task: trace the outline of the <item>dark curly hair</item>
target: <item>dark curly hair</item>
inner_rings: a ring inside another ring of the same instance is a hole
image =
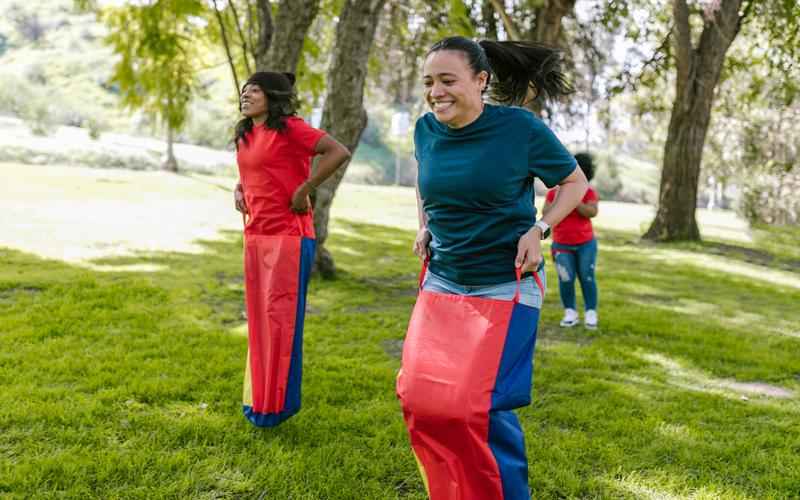
[[[267,98],[267,117],[265,123],[266,127],[280,131],[285,129],[285,119],[290,116],[295,116],[297,107],[297,97],[294,87],[295,75],[291,73],[265,72],[256,72],[248,78],[242,87],[242,94],[248,85],[256,85],[263,91]],[[238,122],[235,127],[235,132],[233,140],[238,151],[240,143],[247,144],[246,134],[252,130],[254,124],[252,118],[246,117]],[[239,106],[241,112],[241,100]]]
[[[580,152],[575,155],[575,157],[579,166],[588,180],[590,181],[593,179],[595,172],[594,157],[591,153],[587,152]]]

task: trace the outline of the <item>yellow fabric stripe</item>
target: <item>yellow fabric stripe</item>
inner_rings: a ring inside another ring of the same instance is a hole
[[[420,472],[427,495],[430,497],[430,490],[426,473],[423,466],[416,453],[412,448],[412,452],[417,463]]]
[[[246,366],[244,375],[243,394],[243,403],[244,405],[252,407],[253,403],[252,390],[251,376],[250,363],[250,352],[248,347]]]

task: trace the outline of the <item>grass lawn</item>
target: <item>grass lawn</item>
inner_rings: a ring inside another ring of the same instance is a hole
[[[8,248],[0,249],[0,498],[104,498],[425,499],[424,491],[408,443],[394,389],[399,349],[414,300],[417,262],[410,252],[412,230],[347,221],[341,214],[350,211],[388,223],[404,196],[389,190],[350,192],[350,201],[371,200],[337,209],[329,245],[341,270],[337,280],[312,280],[306,326],[303,411],[276,429],[255,429],[240,415],[245,346],[240,236],[231,230],[218,240],[201,241],[204,253],[161,251],[97,259],[92,263],[102,269],[152,269],[148,272],[101,271]],[[753,234],[768,239],[769,245],[721,240],[695,245],[646,245],[629,232],[606,228],[600,230],[601,252],[598,266],[601,329],[559,329],[560,310],[552,265],[548,266],[550,289],[543,312],[535,360],[534,403],[519,412],[531,461],[530,478],[535,498],[779,499],[800,497],[800,276],[797,251],[800,234],[760,228]]]

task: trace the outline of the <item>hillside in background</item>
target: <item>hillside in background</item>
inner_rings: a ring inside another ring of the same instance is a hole
[[[144,114],[121,108],[118,89],[111,78],[115,55],[103,41],[108,29],[92,15],[76,12],[72,0],[11,0],[0,3],[0,116],[7,117],[0,123],[4,137],[0,144],[0,160],[34,163],[68,163],[102,167],[158,169],[165,146],[161,129]],[[191,104],[187,126],[177,135],[179,159],[184,169],[221,172],[234,172],[232,157],[215,151],[207,151],[198,147],[229,151],[232,125],[237,119],[235,98],[223,51],[209,58],[214,62],[200,74],[203,91]],[[412,154],[389,133],[393,110],[380,99],[373,98],[373,103],[367,102],[369,121],[347,177],[351,182],[374,184],[412,183],[415,169]],[[608,146],[595,149],[600,167],[595,181],[604,199],[653,203],[657,192],[658,168],[653,159],[624,151],[620,146]],[[584,149],[577,144],[567,144],[577,151]]]

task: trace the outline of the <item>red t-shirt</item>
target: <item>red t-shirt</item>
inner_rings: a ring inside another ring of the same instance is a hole
[[[281,131],[270,129],[263,125],[255,126],[246,136],[247,144],[240,142],[237,156],[240,178],[250,215],[245,230],[249,234],[278,235],[299,235],[314,237],[312,213],[300,215],[291,211],[291,197],[299,186],[309,178],[311,158],[315,155],[315,148],[318,142],[326,133],[307,124],[301,117],[287,117],[285,130]]]
[[[594,237],[591,219],[581,215],[576,208],[559,223],[553,228],[552,233],[554,242],[567,245],[577,245],[585,243],[593,239]],[[582,203],[599,202],[598,193],[590,186],[582,199]],[[546,196],[546,203],[552,203],[558,191],[558,187],[549,190]]]

